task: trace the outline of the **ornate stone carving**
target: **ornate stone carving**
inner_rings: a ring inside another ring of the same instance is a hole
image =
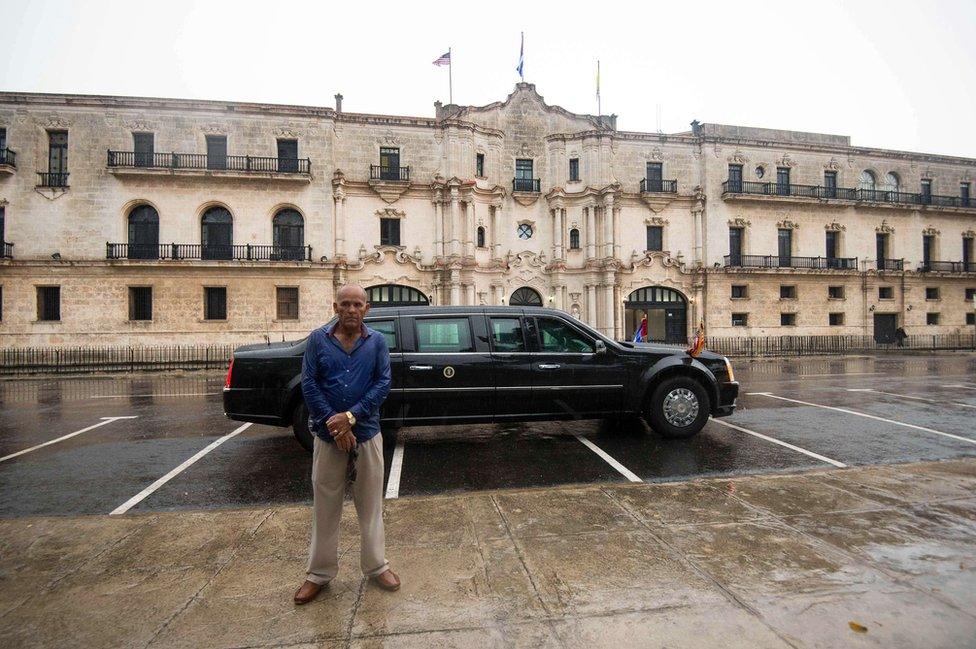
[[[304,135],[304,132],[296,127],[288,126],[283,126],[276,129],[275,132],[276,137],[293,139],[297,139]]]
[[[736,218],[728,220],[728,226],[736,228],[746,228],[751,226],[751,222],[747,220],[740,217],[736,217]]]
[[[881,233],[894,233],[895,229],[892,226],[888,225],[886,220],[883,220],[881,224],[876,228],[876,232]]]
[[[211,123],[201,127],[201,131],[205,134],[216,135],[221,135],[226,134],[226,127],[218,123]]]
[[[922,235],[936,236],[940,235],[941,231],[931,226],[930,226],[922,231]]]
[[[405,211],[396,209],[396,208],[389,207],[376,210],[375,215],[382,218],[395,218],[400,219],[405,218],[406,214]]]
[[[737,149],[728,158],[728,162],[735,164],[746,164],[749,160],[743,153],[741,150]]]
[[[661,147],[656,146],[651,149],[648,160],[652,161],[661,162],[663,161],[663,153]]]
[[[840,165],[836,158],[832,156],[830,160],[824,165],[824,168],[830,170],[835,170],[835,171],[840,169]]]
[[[784,153],[781,159],[777,163],[777,165],[791,168],[797,166],[797,164],[792,158],[789,153]]]
[[[123,127],[127,130],[135,132],[153,132],[157,130],[156,124],[143,117],[139,117],[129,121],[123,121]]]
[[[787,218],[782,221],[776,223],[778,229],[798,229],[801,225]]]
[[[526,267],[533,268],[542,268],[547,265],[545,253],[535,253],[531,251],[524,251],[513,254],[510,249],[506,255],[507,265],[512,268]]]
[[[69,120],[60,116],[52,116],[47,120],[46,125],[45,123],[46,128],[58,129],[62,129],[70,127],[71,123]]]
[[[976,231],[975,231],[971,229],[966,231],[962,232],[962,236],[964,237],[971,238],[976,238]]]
[[[825,231],[846,231],[846,226],[843,225],[835,221],[825,225]]]
[[[666,226],[670,224],[669,220],[660,217],[654,216],[646,217],[644,221],[646,225],[657,226]]]
[[[387,130],[384,134],[381,140],[381,143],[389,145],[399,146],[401,144],[401,140],[399,136],[391,130]]]

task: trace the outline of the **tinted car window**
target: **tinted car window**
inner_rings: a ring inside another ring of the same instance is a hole
[[[547,318],[538,318],[538,327],[542,352],[564,352],[591,353],[595,351],[592,342],[567,324],[559,320]]]
[[[393,320],[384,320],[380,321],[365,321],[367,326],[383,334],[390,351],[397,351],[398,347],[396,335],[395,324]]]
[[[468,318],[430,318],[430,319],[416,319],[417,341],[417,352],[440,352],[444,353],[473,351],[472,341]]]
[[[521,322],[520,318],[490,318],[491,328],[492,347],[494,351],[501,352],[520,352],[525,351]]]

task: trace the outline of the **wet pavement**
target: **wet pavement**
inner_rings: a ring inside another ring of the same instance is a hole
[[[734,363],[743,392],[734,416],[710,421],[702,433],[690,440],[665,440],[638,423],[620,424],[595,421],[403,429],[399,434],[400,450],[387,443],[387,475],[397,465],[387,489],[389,498],[579,484],[621,484],[788,472],[976,456],[976,354],[951,354],[783,359]],[[290,429],[241,424],[223,418],[221,400],[222,374],[181,374],[0,381],[0,518],[40,515],[125,514],[171,510],[272,506],[310,502],[310,456],[295,442]]]
[[[976,458],[767,475],[712,478],[666,483],[615,484],[490,491],[386,500],[387,556],[404,583],[399,593],[388,593],[363,580],[358,569],[358,525],[350,502],[344,509],[339,574],[314,602],[297,608],[290,599],[303,578],[311,520],[307,507],[299,505],[87,516],[23,517],[0,520],[0,646],[9,647],[432,647],[522,647],[815,648],[819,647],[960,648],[976,647]]]

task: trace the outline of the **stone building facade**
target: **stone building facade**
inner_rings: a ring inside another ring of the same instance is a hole
[[[683,342],[703,320],[710,336],[764,336],[828,334],[957,333],[972,329],[976,274],[976,204],[968,198],[976,179],[976,159],[853,147],[845,136],[693,123],[690,132],[672,134],[619,132],[615,116],[580,115],[545,103],[532,84],[520,83],[506,100],[479,107],[435,104],[434,118],[349,113],[333,108],[119,97],[0,93],[0,204],[4,245],[0,262],[1,346],[229,343],[300,337],[330,317],[334,289],[348,281],[372,288],[374,302],[453,304],[540,304],[565,310],[614,338],[628,338],[645,313],[654,338]]]

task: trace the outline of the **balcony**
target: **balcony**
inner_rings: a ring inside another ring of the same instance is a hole
[[[223,260],[246,261],[291,261],[310,262],[312,258],[312,246],[241,245],[210,245],[206,246],[199,244],[146,244],[106,243],[106,260]]]
[[[651,179],[645,178],[640,181],[640,193],[677,193],[677,179],[671,180],[651,178]]]
[[[725,255],[724,260],[725,267],[738,268],[781,268],[827,270],[857,270],[857,258],[815,257],[786,256],[772,255],[763,256],[758,255]]]
[[[3,241],[2,244],[2,249],[0,249],[0,258],[4,258],[11,259],[13,258],[13,245],[15,244]]]
[[[107,150],[107,166],[110,172],[117,175],[134,174],[148,174],[215,175],[241,177],[278,178],[309,182],[311,173],[311,159],[268,157],[241,155],[210,156],[203,154],[140,152]]]
[[[936,272],[959,273],[976,273],[976,262],[950,261],[930,261],[919,264],[918,269],[919,272]]]
[[[68,179],[69,173],[37,172],[39,179],[37,187],[42,188],[69,188]]]
[[[929,206],[964,209],[976,208],[976,202],[968,198],[953,196],[946,196],[872,189],[859,189],[791,184],[784,184],[773,182],[730,181],[722,182],[723,197],[734,198],[738,196],[784,198],[822,200],[839,200],[852,201],[863,204],[885,204],[899,206]]]
[[[528,178],[513,178],[512,190],[513,192],[534,193],[541,193],[541,184],[540,179]]]
[[[880,271],[904,271],[904,259],[885,259],[876,259],[876,269]]]
[[[398,182],[410,182],[410,166],[399,167],[376,165],[370,165],[370,180],[374,180]]]
[[[0,151],[0,173],[12,174],[16,168],[16,152],[7,148],[2,148]]]

